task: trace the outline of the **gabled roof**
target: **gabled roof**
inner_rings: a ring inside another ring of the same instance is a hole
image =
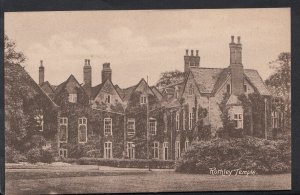
[[[153,86],[151,87],[150,87],[155,95],[159,98],[160,101],[162,97],[162,96],[161,92],[154,86]]]
[[[139,82],[139,83],[133,86],[123,89],[124,95],[123,101],[124,99],[124,101],[128,101],[130,98],[132,94],[141,83],[143,82],[148,83],[142,78]],[[153,91],[149,85],[147,84],[150,89],[151,92],[158,98]]]
[[[221,86],[226,80],[228,75],[230,75],[230,68],[204,68],[200,67],[202,68],[197,68],[191,69],[191,74],[193,74],[195,80],[198,87],[200,91],[200,93],[215,93]],[[244,69],[244,74],[245,76],[249,81],[257,90],[261,95],[270,95],[270,93],[264,83],[258,72],[256,70],[248,69]]]
[[[14,70],[18,72],[23,75],[24,75],[24,78],[27,79],[32,87],[37,90],[37,91],[45,96],[47,100],[49,100],[54,107],[57,108],[58,106],[44,91],[32,78],[26,70],[21,65],[17,64],[5,64],[5,68],[16,69]]]
[[[246,69],[245,68],[244,73],[245,75],[258,91],[261,95],[267,95],[267,96],[271,95],[271,94],[264,83],[262,79],[257,71],[258,70]]]
[[[195,80],[200,91],[200,93],[212,93],[214,89],[215,85],[219,79],[220,78],[220,74],[222,73],[224,69],[218,68],[195,68],[190,70],[193,75]]]
[[[54,93],[54,90],[52,85],[47,81],[43,82],[41,85],[40,83],[40,87],[47,93]],[[51,91],[45,91],[46,90],[48,89]]]
[[[124,89],[121,89],[116,83],[115,88],[121,98],[122,99],[123,99],[125,94],[123,90]]]
[[[85,94],[85,90],[83,88],[74,76],[75,75],[71,74],[66,81],[65,81],[56,87],[55,92],[54,90],[55,95],[58,95],[65,87],[68,82],[72,79],[74,79],[79,86],[83,91]]]
[[[104,83],[100,83],[102,84],[99,84],[91,88],[91,99],[95,99],[95,98],[98,94],[100,90],[101,90],[104,85]]]

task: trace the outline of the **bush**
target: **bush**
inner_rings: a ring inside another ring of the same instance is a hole
[[[40,161],[44,163],[50,163],[54,161],[54,154],[52,150],[50,149],[43,149],[42,148],[41,153]]]
[[[24,162],[27,160],[25,156],[15,149],[11,147],[6,146],[5,149],[5,161],[9,163],[13,163]]]
[[[64,162],[70,163],[74,163],[82,165],[92,165],[107,166],[125,168],[148,168],[149,164],[151,168],[156,169],[161,169],[174,168],[174,161],[155,160],[139,159],[113,159],[93,158],[82,158],[78,159],[65,159]]]
[[[33,163],[39,162],[41,159],[41,150],[38,148],[33,148],[29,150],[27,154],[27,158],[28,162]]]
[[[254,170],[259,174],[264,174],[283,173],[291,171],[291,143],[288,139],[276,141],[267,140],[251,137],[246,137],[242,138],[218,139],[207,141],[202,141],[196,144],[192,145],[192,148],[183,154],[182,158],[176,165],[176,171],[188,173],[198,173],[209,174],[209,168],[225,169],[230,170],[238,169],[247,170]]]

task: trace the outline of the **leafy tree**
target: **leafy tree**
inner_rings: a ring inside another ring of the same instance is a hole
[[[291,124],[291,56],[289,52],[284,52],[280,53],[277,59],[269,63],[271,68],[275,70],[274,74],[271,75],[265,82],[274,97],[275,96],[280,97],[283,101],[283,110],[282,110],[284,114],[284,129],[285,131],[290,130]]]
[[[177,83],[183,81],[183,80],[185,77],[185,73],[178,70],[174,70],[176,71],[168,71],[161,73],[160,78],[157,83],[156,86],[159,88],[164,87],[173,83]]]
[[[16,44],[12,39],[11,41],[7,35],[5,35],[4,38],[4,64],[20,64],[20,65],[25,62],[26,58],[22,52],[20,52],[16,51]]]

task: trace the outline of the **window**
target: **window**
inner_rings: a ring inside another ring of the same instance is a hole
[[[179,118],[179,113],[177,110],[176,115],[176,130],[179,131],[179,124],[180,126],[179,120],[180,116]]]
[[[193,95],[194,93],[194,88],[192,84],[189,86],[189,95]]]
[[[163,154],[164,160],[168,160],[168,151],[169,143],[168,142],[164,142],[163,145]]]
[[[127,145],[127,154],[129,159],[134,159],[135,157],[135,146],[133,142],[128,142]]]
[[[244,84],[244,92],[247,92],[247,86],[248,85]]]
[[[78,102],[77,101],[77,94],[69,94],[69,102],[74,103]]]
[[[154,119],[150,119],[149,122],[149,126],[150,134],[155,135],[156,135],[156,120]]]
[[[68,135],[68,118],[64,117],[61,117],[59,120],[59,141],[63,143],[67,143]]]
[[[146,104],[147,102],[147,97],[145,95],[141,95],[143,96],[140,96],[140,104]]]
[[[112,119],[110,118],[105,118],[104,121],[104,135],[112,135]]]
[[[67,149],[64,149],[60,148],[59,151],[59,156],[63,158],[67,158]]]
[[[84,118],[79,118],[78,121],[78,141],[79,143],[83,143],[87,142],[87,118],[83,117]]]
[[[110,104],[111,102],[111,95],[107,95],[106,98],[105,102]]]
[[[180,141],[176,141],[175,144],[175,159],[179,159],[180,157]]]
[[[227,93],[230,94],[231,92],[231,85],[229,84],[227,84]]]
[[[185,151],[187,151],[189,147],[189,141],[187,139],[185,142]]]
[[[191,111],[189,114],[189,130],[193,129],[192,128],[193,122],[193,114]]]
[[[127,125],[127,134],[130,135],[134,135],[135,133],[135,119],[130,118],[129,120],[128,118]]]
[[[153,158],[155,159],[159,159],[159,142],[154,142],[153,145]]]
[[[183,118],[182,122],[183,126],[183,130],[185,130],[185,110],[183,110]]]
[[[279,126],[279,113],[277,111],[273,111],[272,114],[272,128],[278,128]]]
[[[42,114],[37,114],[34,118],[37,124],[36,126],[38,130],[39,131],[43,131],[44,127],[44,123],[43,116]]]
[[[238,129],[243,128],[243,114],[239,113],[238,114],[234,114],[234,118],[235,128]]]
[[[104,145],[104,158],[108,159],[111,158],[112,158],[112,142],[105,142]]]

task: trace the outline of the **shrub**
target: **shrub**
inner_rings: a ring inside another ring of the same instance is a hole
[[[170,161],[158,160],[136,159],[113,159],[93,158],[82,158],[78,159],[65,159],[64,162],[70,163],[74,163],[82,165],[92,165],[107,166],[125,168],[148,168],[149,164],[151,168],[155,169],[159,169],[174,168],[174,161],[168,160]]]
[[[191,149],[184,153],[181,160],[176,165],[176,171],[188,173],[200,173],[209,174],[209,168],[225,169],[230,170],[236,169],[249,170],[254,170],[259,174],[266,174],[290,172],[291,168],[291,148],[290,141],[286,140],[274,141],[267,140],[251,137],[246,137],[242,138],[218,139],[207,141],[202,141],[193,145]]]
[[[41,150],[38,148],[33,148],[29,150],[27,154],[27,158],[28,162],[33,163],[39,162],[41,159]]]
[[[26,161],[26,157],[18,151],[15,149],[11,147],[6,146],[5,149],[5,161],[9,163],[15,163],[22,162]]]
[[[54,161],[54,154],[52,150],[50,149],[43,149],[42,148],[41,153],[40,161],[46,163],[50,163]]]

